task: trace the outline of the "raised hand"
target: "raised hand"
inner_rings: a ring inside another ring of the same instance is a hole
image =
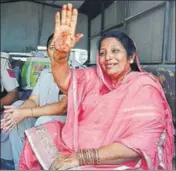
[[[78,12],[77,9],[73,9],[72,4],[67,4],[69,5],[63,5],[61,13],[61,17],[60,14],[60,12],[57,12],[55,18],[55,27],[53,40],[51,44],[52,45],[55,47],[55,51],[54,54],[55,58],[62,59],[62,58],[67,56],[67,55],[75,45],[83,36],[83,34],[76,34],[75,36],[75,32],[77,23]]]

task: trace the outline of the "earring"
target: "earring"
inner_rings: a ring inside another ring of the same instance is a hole
[[[131,60],[130,62],[132,65],[133,61],[133,60]]]

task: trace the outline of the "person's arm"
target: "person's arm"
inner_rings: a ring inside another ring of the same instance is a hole
[[[10,108],[4,108],[6,109],[4,113],[5,113],[4,117],[1,121],[1,128],[5,130],[6,131],[11,130],[16,124],[20,122],[26,118],[43,116],[54,115],[62,115],[66,112],[67,106],[67,96],[64,96],[59,102],[42,106],[34,107],[34,108],[31,106],[35,104],[30,102],[33,102],[31,101],[27,101],[27,103],[30,103],[31,107],[32,108],[28,107],[16,108],[12,107],[14,108],[8,107]]]
[[[23,102],[19,107],[22,108],[33,108],[39,106],[39,95],[31,95],[28,99]]]
[[[101,162],[100,161],[101,166],[102,164],[105,165],[113,165],[122,163],[129,160],[131,161],[132,160],[136,160],[134,159],[140,158],[140,154],[139,154],[135,151],[129,148],[128,148],[121,144],[117,143],[115,143],[102,147],[98,150],[99,152],[99,158]]]
[[[4,105],[8,105],[13,103],[14,102],[18,99],[18,89],[16,88],[8,92],[8,94],[4,97],[0,99],[0,104],[2,108]]]
[[[69,85],[69,81],[71,76],[71,73],[69,67],[68,61],[68,57],[66,55],[65,59],[64,59],[61,61],[52,60],[51,62],[51,66],[53,74],[54,79],[56,83],[61,90],[64,94],[67,94],[68,89]]]
[[[127,161],[131,161],[133,160],[140,159],[140,154],[139,154],[133,150],[122,145],[118,143],[114,143],[100,148],[98,149],[86,149],[80,150],[75,153],[75,152],[70,155],[59,155],[56,159],[51,165],[49,170],[64,170],[80,166],[85,165],[117,165]]]
[[[67,108],[67,96],[64,96],[59,102],[51,103],[53,104],[48,104],[43,106],[39,106],[32,108],[27,108],[25,109],[26,108],[22,109],[25,110],[25,117],[38,117],[42,116],[57,115],[62,115],[66,112]]]
[[[68,59],[69,54],[71,50],[75,45],[83,36],[83,34],[76,34],[75,36],[75,31],[77,23],[78,12],[77,10],[72,8],[72,4],[68,4],[68,6],[64,5],[63,6],[61,14],[62,18],[60,18],[60,14],[58,11],[55,18],[55,25],[54,36],[50,46],[53,46],[54,50],[53,56],[52,59],[52,69],[55,81],[63,93],[67,94],[68,89],[71,76],[71,73],[69,68]]]

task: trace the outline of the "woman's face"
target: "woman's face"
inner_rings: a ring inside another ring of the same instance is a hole
[[[123,77],[123,73],[125,74],[126,72],[130,70],[130,63],[127,57],[127,53],[125,49],[118,39],[111,37],[109,38],[105,38],[101,43],[101,45],[99,55],[99,62],[102,69],[104,73],[108,75],[112,80],[117,79],[121,74]]]

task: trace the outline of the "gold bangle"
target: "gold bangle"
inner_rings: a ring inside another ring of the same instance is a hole
[[[100,162],[99,151],[96,149],[85,149],[81,150],[78,150],[80,151],[76,152],[77,160],[78,158],[79,164],[80,166],[87,165],[98,165],[102,162]]]

